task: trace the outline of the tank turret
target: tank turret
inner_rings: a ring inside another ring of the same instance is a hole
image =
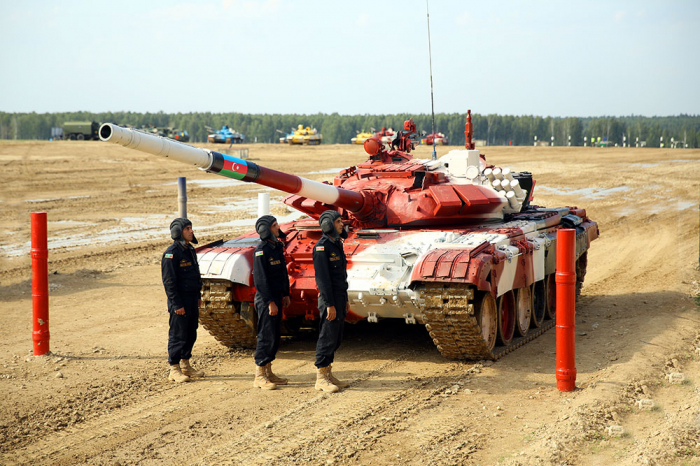
[[[555,284],[556,232],[563,227],[576,229],[576,269],[577,291],[581,289],[587,266],[587,250],[599,234],[597,224],[587,217],[586,210],[575,207],[545,208],[531,205],[535,183],[530,172],[512,172],[509,168],[490,165],[474,146],[470,111],[465,126],[466,148],[451,151],[437,160],[416,160],[411,153],[419,139],[413,120],[406,120],[403,129],[365,139],[366,162],[341,170],[330,185],[274,170],[235,157],[110,124],[100,126],[99,139],[196,166],[203,170],[246,182],[253,182],[289,193],[284,202],[316,219],[329,208],[340,212],[349,230],[343,246],[348,260],[348,294],[351,310],[345,320],[376,322],[387,317],[425,326],[443,356],[458,359],[497,359],[553,327],[556,309]],[[200,322],[225,346],[250,348],[255,346],[256,324],[253,302],[252,257],[258,237],[254,232],[197,248],[204,285]],[[284,327],[289,334],[319,318],[311,251],[322,235],[316,220],[303,219],[281,226],[287,233],[285,244],[292,304],[283,310]]]

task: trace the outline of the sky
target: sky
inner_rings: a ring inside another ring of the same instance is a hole
[[[0,0],[0,111],[40,113],[74,111],[193,112],[389,114],[402,113],[431,113],[430,71],[425,0],[365,1],[310,0],[114,1],[20,1]],[[700,1],[481,0],[477,1],[430,0],[429,6],[435,112],[464,113],[555,116],[700,115]]]

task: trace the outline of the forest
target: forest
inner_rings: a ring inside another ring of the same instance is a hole
[[[328,114],[321,113],[308,115],[289,114],[202,113],[162,113],[109,112],[17,113],[0,112],[0,139],[50,139],[52,127],[61,127],[66,121],[83,121],[112,122],[120,125],[170,127],[188,131],[192,142],[206,142],[207,126],[218,128],[225,124],[244,135],[247,143],[258,142],[279,142],[280,132],[288,132],[299,124],[319,129],[325,144],[346,144],[357,132],[386,127],[401,128],[406,119],[413,118],[419,131],[432,132],[431,114],[352,115]],[[614,145],[641,145],[648,147],[700,147],[700,115],[686,115],[655,117],[636,116],[610,117],[549,117],[522,115],[473,114],[474,138],[488,145],[533,145],[537,140],[560,146],[583,146],[585,141],[589,145],[592,138]],[[464,128],[466,114],[454,113],[437,113],[435,117],[436,130],[445,134],[452,145],[463,145],[465,141]]]

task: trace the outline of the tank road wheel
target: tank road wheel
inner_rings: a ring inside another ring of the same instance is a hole
[[[199,320],[202,325],[217,341],[230,348],[255,348],[257,342],[256,333],[256,314],[252,303],[241,303],[233,300],[232,293],[232,283],[226,280],[203,279],[203,286]]]
[[[490,351],[494,348],[496,341],[498,322],[498,314],[496,302],[492,295],[487,292],[481,297],[475,310],[475,316],[480,329],[481,329],[481,334],[486,346],[486,349]]]
[[[510,343],[514,335],[515,325],[515,301],[513,291],[509,291],[499,298],[498,312],[498,338],[501,343],[506,346]]]
[[[546,284],[546,311],[547,317],[551,319],[555,319],[556,309],[556,291],[555,274],[553,273],[545,278]]]
[[[77,134],[77,140],[82,141],[85,139],[85,138],[84,134]]]
[[[516,315],[517,319],[517,326],[516,324],[517,333],[521,336],[526,336],[531,324],[531,310],[532,298],[530,288],[531,287],[527,286],[515,290]]]
[[[586,273],[587,263],[587,250],[579,258],[576,262],[576,294],[575,294],[577,302],[580,295]]]
[[[534,328],[538,328],[541,326],[545,316],[546,310],[546,304],[545,281],[541,280],[536,282],[532,286],[532,311],[531,326]]]

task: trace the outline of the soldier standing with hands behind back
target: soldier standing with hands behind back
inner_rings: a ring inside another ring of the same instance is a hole
[[[255,355],[256,372],[253,387],[269,390],[277,389],[277,385],[287,385],[288,380],[277,376],[272,372],[271,365],[279,348],[281,336],[282,309],[290,305],[289,289],[290,287],[284,254],[284,244],[278,238],[287,237],[280,229],[275,217],[266,214],[258,219],[255,226],[261,240],[254,252],[253,272],[256,291],[254,300],[258,323],[257,345]]]
[[[199,244],[193,233],[191,221],[185,218],[177,218],[170,224],[171,236],[174,242],[164,253],[161,261],[162,279],[167,297],[169,318],[168,358],[170,366],[169,380],[179,383],[190,381],[190,377],[203,377],[204,373],[193,368],[190,364],[192,349],[197,337],[197,332],[202,283],[195,250],[190,243]]]
[[[329,392],[336,392],[341,388],[346,388],[348,384],[340,381],[332,373],[332,366],[335,352],[341,344],[345,317],[349,310],[347,274],[347,262],[343,247],[343,240],[347,235],[340,214],[332,210],[327,210],[320,216],[319,221],[323,235],[314,248],[313,257],[316,284],[319,291],[318,306],[320,313],[320,326],[316,352],[317,381],[314,389]]]

